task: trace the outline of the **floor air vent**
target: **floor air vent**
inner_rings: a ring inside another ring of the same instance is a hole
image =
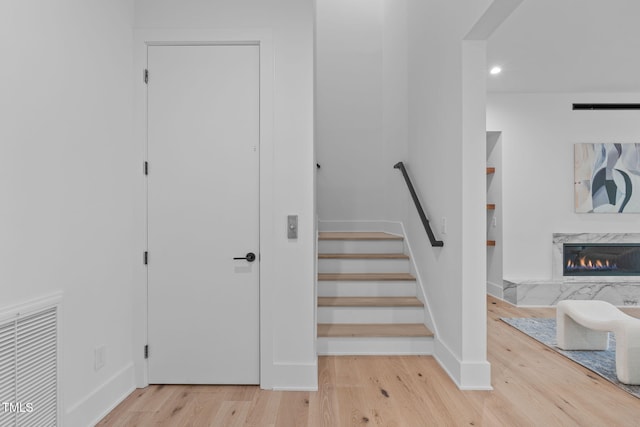
[[[17,315],[13,319],[0,322],[0,426],[32,427],[58,426],[58,324],[58,305],[43,310]]]

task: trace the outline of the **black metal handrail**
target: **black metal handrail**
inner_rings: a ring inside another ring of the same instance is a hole
[[[393,166],[401,171],[407,185],[410,193],[415,205],[426,232],[429,238],[430,242],[433,247],[444,247],[444,242],[436,239],[434,234],[429,224],[429,220],[428,220],[420,202],[417,195],[403,162],[399,162]]]

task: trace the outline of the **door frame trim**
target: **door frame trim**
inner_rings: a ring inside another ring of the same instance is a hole
[[[274,282],[275,272],[272,256],[275,246],[275,237],[272,230],[274,206],[273,118],[274,114],[274,65],[272,35],[271,30],[201,30],[171,29],[142,29],[134,31],[133,95],[134,143],[137,149],[137,156],[140,167],[140,179],[133,183],[136,196],[134,203],[135,227],[135,239],[140,243],[132,257],[141,261],[134,262],[133,281],[134,285],[133,294],[134,309],[133,318],[133,352],[136,387],[148,386],[148,363],[144,356],[144,347],[147,343],[147,269],[142,260],[142,255],[147,249],[147,182],[142,167],[147,158],[147,88],[143,78],[147,62],[147,45],[259,45],[260,124],[259,177],[260,181],[259,226],[259,251],[260,261],[259,278],[260,324],[259,328],[260,378],[261,387],[272,383],[275,372],[273,354],[273,323],[268,315],[276,308],[268,296],[273,295],[272,286]],[[152,69],[149,78],[153,78]],[[151,174],[154,165],[150,165]]]

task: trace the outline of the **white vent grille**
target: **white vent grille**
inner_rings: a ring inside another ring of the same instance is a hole
[[[34,313],[19,315],[11,321],[0,323],[0,426],[33,427],[56,426],[58,418],[58,376],[57,372],[58,362],[58,329],[57,325],[58,307],[54,306]]]
[[[15,402],[15,322],[10,322],[12,323],[0,325],[0,402]],[[4,410],[4,406],[0,408],[0,426],[10,426],[15,424],[15,416],[16,415]]]

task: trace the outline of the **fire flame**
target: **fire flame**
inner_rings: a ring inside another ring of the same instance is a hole
[[[616,264],[612,263],[608,260],[603,261],[598,259],[594,260],[589,259],[588,260],[586,256],[579,258],[575,263],[572,259],[567,261],[566,270],[570,271],[581,270],[614,270],[618,268]]]

